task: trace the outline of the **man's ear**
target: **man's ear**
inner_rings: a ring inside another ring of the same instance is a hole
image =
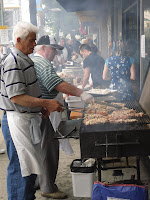
[[[43,45],[42,48],[43,51],[45,51],[45,47],[47,46]]]
[[[18,44],[19,42],[20,44],[21,39],[19,36],[17,39]]]

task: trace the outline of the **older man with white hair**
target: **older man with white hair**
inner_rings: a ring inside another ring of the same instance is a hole
[[[34,187],[36,175],[42,173],[41,158],[41,133],[39,125],[40,120],[41,116],[46,117],[51,112],[56,111],[63,111],[63,110],[60,104],[57,100],[41,99],[41,94],[35,71],[33,62],[28,55],[32,53],[36,44],[36,35],[38,31],[38,28],[31,24],[26,22],[18,22],[13,31],[13,39],[15,47],[13,48],[11,53],[7,56],[1,68],[1,81],[0,108],[5,111],[2,122],[2,129],[7,149],[9,160],[9,164],[7,172],[7,191],[9,200],[31,200],[35,199],[35,191]],[[6,124],[8,119],[8,125]]]

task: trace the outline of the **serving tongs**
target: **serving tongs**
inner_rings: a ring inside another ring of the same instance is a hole
[[[82,113],[87,110],[83,108],[71,107],[67,108],[69,107],[62,105],[61,106],[63,109],[71,112],[71,111],[75,112]]]
[[[68,137],[66,136],[68,136],[75,131],[77,131],[76,125],[73,129],[74,130],[72,130],[68,133],[64,135],[60,132],[59,128],[56,129],[57,133],[60,135],[61,139],[64,139]]]

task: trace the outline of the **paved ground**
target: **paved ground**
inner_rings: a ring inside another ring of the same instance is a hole
[[[72,176],[70,172],[70,166],[71,162],[75,159],[80,158],[79,141],[80,140],[77,140],[71,139],[71,143],[73,148],[75,152],[74,155],[69,156],[65,154],[65,153],[61,151],[60,154],[60,161],[58,173],[56,182],[60,190],[61,190],[67,193],[68,195],[68,200],[73,200],[78,199],[76,200],[87,199],[91,199],[89,198],[78,198],[73,196],[72,181]],[[1,154],[0,157],[0,200],[7,200],[6,181],[6,177],[8,161],[7,154]],[[47,198],[41,197],[39,189],[36,193],[37,200],[43,200]],[[5,149],[5,145],[2,139],[2,135],[0,132],[1,138],[0,143],[1,148],[4,147]]]
[[[56,182],[60,190],[65,191],[68,195],[68,200],[80,200],[85,199],[90,200],[90,198],[84,197],[86,198],[80,197],[74,197],[73,195],[72,182],[72,176],[70,172],[70,166],[71,162],[75,159],[80,158],[80,150],[79,139],[71,139],[70,141],[74,151],[74,154],[70,156],[67,156],[64,152],[60,151],[60,160],[59,169]],[[2,154],[4,155],[0,155],[0,200],[7,200],[6,181],[6,177],[8,161],[7,154]],[[141,172],[141,180],[145,183],[150,183],[150,172],[149,168],[150,164],[149,165],[149,160],[146,160],[144,166],[142,161],[140,166]],[[112,170],[102,171],[102,181],[110,182],[114,182],[114,178],[112,175]],[[136,170],[133,168],[129,169],[122,169],[124,175],[123,179],[130,179],[131,175],[131,174],[135,173],[136,175]],[[0,131],[0,148],[5,147],[1,131],[1,128]],[[40,189],[36,193],[37,200],[42,200],[47,199],[40,196]],[[130,158],[131,164],[135,164],[135,158]],[[116,180],[120,180],[122,178],[118,176]],[[94,180],[97,180],[97,175],[96,173],[96,179]],[[123,162],[120,163],[123,164]]]

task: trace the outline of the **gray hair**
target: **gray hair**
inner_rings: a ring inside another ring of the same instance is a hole
[[[27,22],[20,21],[20,23],[19,21],[15,27],[14,26],[13,33],[13,40],[14,46],[17,42],[17,38],[19,37],[23,40],[25,40],[29,33],[32,32],[36,34],[38,33],[38,28],[32,24]]]
[[[36,52],[40,50],[43,45],[36,45],[38,46],[34,46],[36,47],[34,48]]]
[[[36,45],[38,46],[34,46],[36,47],[34,48],[36,52],[40,50],[43,45]],[[45,45],[43,46],[50,47],[50,45],[49,45]]]

